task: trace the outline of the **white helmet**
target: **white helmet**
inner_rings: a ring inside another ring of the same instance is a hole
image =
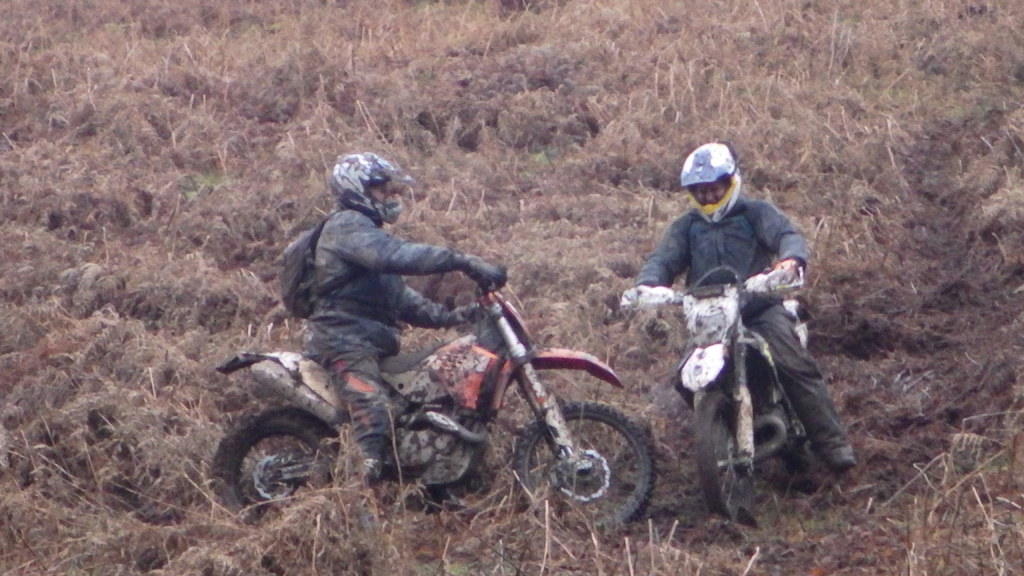
[[[741,178],[736,157],[731,147],[727,144],[715,142],[702,145],[692,152],[686,159],[680,175],[680,185],[688,189],[693,185],[723,181],[727,184],[727,191],[716,204],[697,205],[701,214],[707,221],[718,222],[730,211],[740,195]]]
[[[338,157],[330,178],[330,189],[342,206],[357,210],[376,220],[391,223],[395,222],[402,210],[401,201],[378,202],[368,193],[368,188],[393,181],[411,185],[415,180],[407,175],[400,167],[373,153],[361,153]]]

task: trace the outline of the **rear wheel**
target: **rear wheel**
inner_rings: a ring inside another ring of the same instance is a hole
[[[723,515],[731,520],[750,525],[756,525],[754,514],[753,470],[750,458],[741,459],[734,434],[735,424],[734,406],[722,392],[715,390],[707,393],[696,406],[695,439],[695,454],[700,487],[710,511]]]
[[[337,435],[335,430],[318,418],[297,408],[285,408],[268,411],[249,418],[229,431],[219,444],[212,461],[211,472],[217,483],[218,496],[227,507],[236,510],[289,497],[302,486],[327,482],[326,470],[333,451],[324,441]]]
[[[512,466],[523,487],[534,498],[553,496],[552,502],[556,510],[564,515],[573,511],[583,514],[584,518],[600,526],[615,526],[633,519],[645,510],[654,487],[656,474],[652,457],[653,449],[648,434],[621,412],[607,405],[591,402],[579,402],[565,404],[562,409],[565,420],[579,451],[579,457],[575,463],[559,459],[548,426],[543,422],[534,422],[523,430],[516,443]]]

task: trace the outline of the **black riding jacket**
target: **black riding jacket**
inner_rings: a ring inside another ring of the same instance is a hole
[[[769,202],[745,198],[741,196],[726,216],[717,223],[709,222],[695,209],[675,220],[636,278],[636,285],[671,286],[680,273],[687,271],[686,285],[690,286],[714,268],[724,266],[732,267],[742,278],[747,278],[771,266],[775,261],[793,258],[805,266],[809,257],[805,239],[799,234],[785,215]]]

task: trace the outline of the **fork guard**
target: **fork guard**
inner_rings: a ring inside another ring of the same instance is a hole
[[[716,343],[709,346],[697,347],[690,352],[678,369],[679,381],[686,390],[695,393],[708,387],[722,372],[726,368],[728,353],[723,343]]]

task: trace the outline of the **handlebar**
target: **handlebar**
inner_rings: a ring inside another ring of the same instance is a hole
[[[620,301],[620,307],[624,309],[637,309],[652,308],[664,305],[673,304],[681,304],[683,298],[684,292],[678,292],[669,287],[653,286],[645,286],[641,285],[627,290],[622,294]]]
[[[782,294],[794,291],[802,287],[804,283],[804,268],[796,267],[794,268],[776,268],[748,278],[744,283],[744,291],[767,295]]]
[[[685,291],[677,291],[665,286],[637,286],[624,291],[619,302],[622,309],[635,309],[652,308],[665,305],[681,305],[687,295],[702,297],[721,295],[727,286],[738,286],[741,292],[765,295],[779,295],[795,291],[804,285],[804,274],[802,268],[776,268],[755,275],[740,283],[709,284],[696,286]]]

